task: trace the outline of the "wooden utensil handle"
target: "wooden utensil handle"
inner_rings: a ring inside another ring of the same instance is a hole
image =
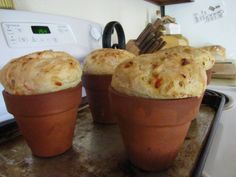
[[[150,22],[139,36],[136,41],[136,44],[139,46],[142,42],[143,44],[143,42],[148,35],[153,31],[153,28],[151,23]]]

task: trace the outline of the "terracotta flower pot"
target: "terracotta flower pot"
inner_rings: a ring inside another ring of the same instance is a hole
[[[111,111],[109,97],[109,93],[108,89],[111,83],[112,77],[112,75],[101,75],[87,74],[83,74],[82,78],[83,84],[84,88],[85,86],[86,93],[94,122],[99,123],[109,124],[113,124],[117,122],[113,115]]]
[[[55,92],[45,94],[20,96],[16,95],[12,95],[3,90],[3,94],[6,105],[8,112],[12,113],[16,119],[16,120],[23,135],[32,151],[34,155],[42,157],[48,157],[58,155],[64,152],[69,149],[72,145],[73,134],[76,121],[77,110],[80,103],[81,97],[81,91],[82,85],[80,84],[73,88]]]
[[[211,80],[212,74],[212,69],[208,69],[210,70],[206,70],[207,78],[207,85],[209,85]]]
[[[186,136],[191,122],[197,114],[201,101],[198,97],[179,99],[172,99],[166,100],[150,99],[132,96],[128,96],[117,92],[114,89],[110,88],[110,96],[112,109],[117,119],[129,159],[134,165],[144,170],[151,171],[158,171],[166,169],[170,166],[176,157],[179,150]]]

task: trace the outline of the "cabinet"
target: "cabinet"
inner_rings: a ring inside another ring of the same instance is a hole
[[[192,2],[195,0],[145,0],[153,3],[154,3],[158,5],[162,5],[161,6],[165,5],[176,4],[181,3]]]

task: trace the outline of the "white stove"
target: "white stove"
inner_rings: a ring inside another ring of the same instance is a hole
[[[0,69],[11,59],[17,57],[36,51],[46,50],[50,49],[54,50],[65,51],[69,53],[75,57],[82,62],[85,56],[94,49],[102,47],[102,35],[103,27],[99,24],[90,21],[69,17],[22,11],[12,10],[6,10],[0,9],[0,53],[1,51],[0,60]],[[9,119],[13,119],[13,116],[8,113],[6,109],[2,94],[0,93],[0,123]],[[0,83],[0,92],[4,89]],[[84,89],[83,91],[83,97],[85,94]]]
[[[236,177],[236,142],[235,138],[236,134],[236,108],[235,104],[236,96],[236,87],[234,86],[221,86],[211,85],[210,84],[209,89],[215,90],[223,93],[227,95],[233,100],[226,108],[222,113],[216,133],[214,137],[212,145],[205,166],[203,174],[204,177]]]

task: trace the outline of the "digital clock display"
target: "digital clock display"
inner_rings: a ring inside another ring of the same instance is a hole
[[[49,28],[47,27],[49,26],[31,26],[32,32],[35,34],[50,34],[51,33]]]

